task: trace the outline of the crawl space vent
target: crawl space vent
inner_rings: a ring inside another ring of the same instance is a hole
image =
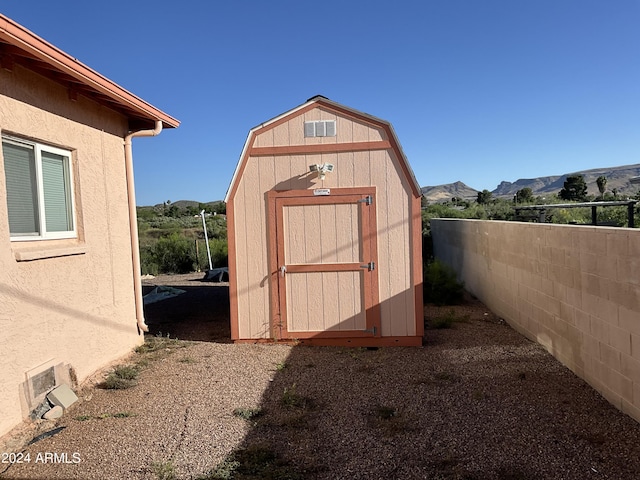
[[[54,367],[53,366],[37,374],[30,377],[31,384],[31,388],[33,393],[33,397],[38,397],[43,394],[47,392],[56,386],[56,380]]]

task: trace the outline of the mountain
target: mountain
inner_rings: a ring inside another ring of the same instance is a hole
[[[201,203],[197,201],[187,200],[179,200],[174,202],[170,201],[166,206],[174,205],[180,209],[184,209],[188,207],[193,207],[197,208]],[[218,200],[216,201],[206,202],[202,202],[204,205],[213,206],[222,202],[222,200]],[[159,203],[161,204],[152,205],[154,209],[162,209],[165,204]]]
[[[563,187],[567,176],[576,174],[583,175],[588,187],[588,194],[598,196],[599,192],[596,181],[599,176],[605,176],[607,180],[606,190],[610,192],[615,188],[619,194],[633,195],[638,191],[638,186],[630,184],[629,178],[640,175],[640,164],[593,169],[559,175],[539,177],[530,179],[520,179],[514,182],[502,181],[492,193],[494,197],[505,197],[512,198],[518,190],[527,187],[531,189],[534,196],[541,196],[558,193]],[[429,202],[440,202],[449,200],[453,197],[459,197],[467,199],[477,199],[477,191],[459,181],[451,184],[422,187],[421,191]]]
[[[429,202],[438,202],[449,201],[454,197],[466,199],[476,199],[478,191],[468,186],[460,181],[454,182],[456,183],[434,186],[421,187],[421,192]]]
[[[513,183],[504,181],[500,183],[496,189],[492,192],[495,197],[513,197],[518,190],[526,187],[530,188],[535,196],[557,193],[561,190],[568,175],[582,174],[588,187],[588,194],[598,196],[599,192],[596,181],[599,176],[605,176],[607,180],[606,189],[610,192],[615,188],[619,194],[634,194],[638,191],[637,187],[629,183],[629,178],[640,175],[640,164],[623,166],[592,169],[556,176],[539,177],[532,179],[520,179]]]

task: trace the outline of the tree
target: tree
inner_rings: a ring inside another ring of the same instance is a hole
[[[607,180],[605,176],[599,176],[596,181],[598,189],[601,195],[601,200],[605,201],[604,200],[604,194],[606,190],[606,188]]]
[[[185,209],[186,214],[190,216],[194,216],[199,215],[200,212],[195,206],[191,205],[187,205]]]
[[[153,207],[137,207],[136,209],[137,213],[137,217],[139,221],[149,221],[156,218],[158,216],[155,211]]]
[[[587,186],[585,181],[583,175],[568,175],[563,187],[558,194],[561,199],[571,201],[583,201],[586,199],[587,191]]]
[[[222,201],[218,201],[213,204],[211,208],[212,212],[212,213],[219,214],[226,214],[226,204]]]
[[[490,202],[492,198],[492,193],[485,189],[482,191],[477,193],[477,203],[480,204],[486,204]]]
[[[167,211],[165,215],[173,218],[177,218],[181,216],[180,209],[174,204],[172,204]]]
[[[465,208],[469,207],[469,202],[462,197],[452,197],[451,203],[455,206],[460,206]]]
[[[531,202],[533,199],[533,194],[532,189],[528,187],[524,187],[516,192],[516,202],[518,203]]]

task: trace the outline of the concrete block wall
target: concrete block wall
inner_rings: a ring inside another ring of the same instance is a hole
[[[455,269],[466,288],[523,335],[541,344],[560,361],[597,390],[610,402],[640,422],[640,230],[634,229],[472,220],[434,219],[431,223],[435,256]]]

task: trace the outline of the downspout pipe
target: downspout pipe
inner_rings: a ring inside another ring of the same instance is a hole
[[[127,135],[124,140],[125,152],[125,160],[129,213],[131,245],[135,301],[137,325],[140,332],[148,332],[149,329],[145,322],[143,304],[143,300],[141,280],[141,273],[137,219],[133,164],[132,145],[132,138],[139,137],[157,136],[162,130],[163,126],[162,121],[156,120],[155,129],[144,130],[133,132]]]

